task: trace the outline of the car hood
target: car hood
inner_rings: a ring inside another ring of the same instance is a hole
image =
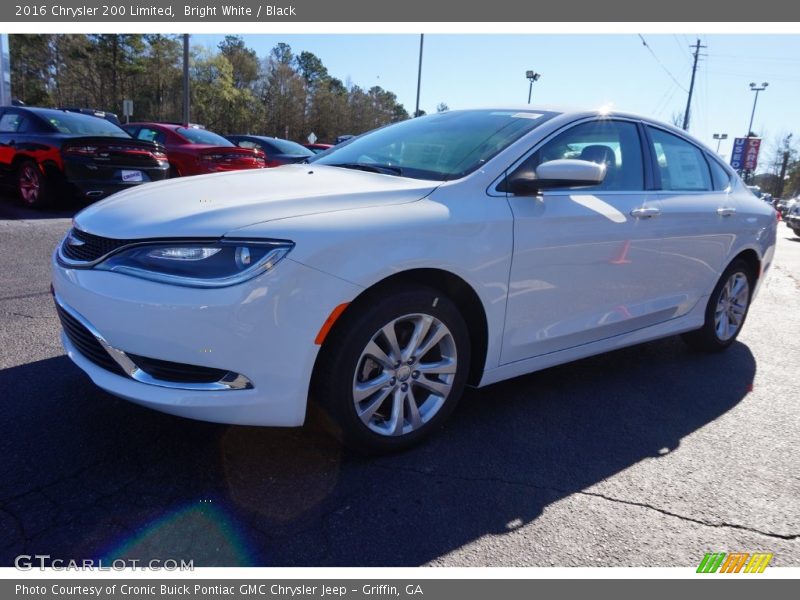
[[[79,229],[100,236],[119,239],[138,239],[168,237],[220,237],[236,229],[262,222],[321,213],[417,201],[432,192],[440,183],[320,165],[285,165],[274,169],[240,171],[175,179],[142,185],[116,194],[83,210],[75,217],[74,222]]]

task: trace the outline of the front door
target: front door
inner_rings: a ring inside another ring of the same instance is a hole
[[[600,118],[572,126],[541,145],[515,169],[535,170],[538,165],[549,160],[569,158],[606,163],[607,171],[603,184],[590,188],[570,188],[529,196],[507,195],[514,217],[514,251],[510,276],[501,363],[505,364],[573,347],[622,334],[666,320],[674,313],[667,284],[661,279],[660,268],[661,235],[658,202],[645,191],[643,147],[637,124],[632,121]]]

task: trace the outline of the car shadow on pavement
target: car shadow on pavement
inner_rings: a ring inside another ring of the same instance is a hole
[[[751,388],[757,365],[748,347],[740,343],[717,355],[693,354],[676,337],[633,347],[468,392],[448,424],[427,443],[404,453],[374,459],[348,453],[325,434],[314,417],[302,430],[213,425],[169,416],[132,405],[100,391],[64,356],[0,370],[4,401],[0,406],[0,449],[5,477],[0,482],[0,564],[11,565],[16,555],[37,553],[68,558],[174,558],[194,561],[195,566],[236,565],[414,566],[428,563],[483,537],[509,534],[538,518],[546,506],[600,482],[644,460],[655,459],[677,448],[683,439],[735,407]],[[486,556],[487,563],[503,559]]]

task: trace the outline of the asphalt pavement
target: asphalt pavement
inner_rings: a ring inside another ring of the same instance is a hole
[[[312,420],[301,430],[215,425],[160,414],[113,397],[99,389],[65,357],[58,340],[59,326],[49,292],[49,255],[70,224],[71,212],[34,213],[0,200],[0,566],[11,566],[19,554],[45,554],[66,559],[127,557],[194,560],[196,566],[418,566],[697,566],[705,552],[774,552],[773,566],[800,566],[800,395],[797,372],[800,349],[800,241],[781,223],[775,264],[756,300],[740,339],[726,353],[710,356],[691,353],[677,337],[649,343],[468,392],[447,426],[426,444],[400,455],[366,459],[343,450]]]

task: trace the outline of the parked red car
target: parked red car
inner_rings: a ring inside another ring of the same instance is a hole
[[[181,124],[142,122],[123,125],[123,129],[136,139],[157,142],[166,148],[170,166],[170,177],[204,174],[232,170],[264,168],[266,164],[264,153],[254,149],[238,147],[220,135],[195,126],[186,126]]]
[[[316,154],[318,154],[329,149],[333,147],[333,144],[316,143],[310,144],[312,143],[307,143],[302,145]]]

